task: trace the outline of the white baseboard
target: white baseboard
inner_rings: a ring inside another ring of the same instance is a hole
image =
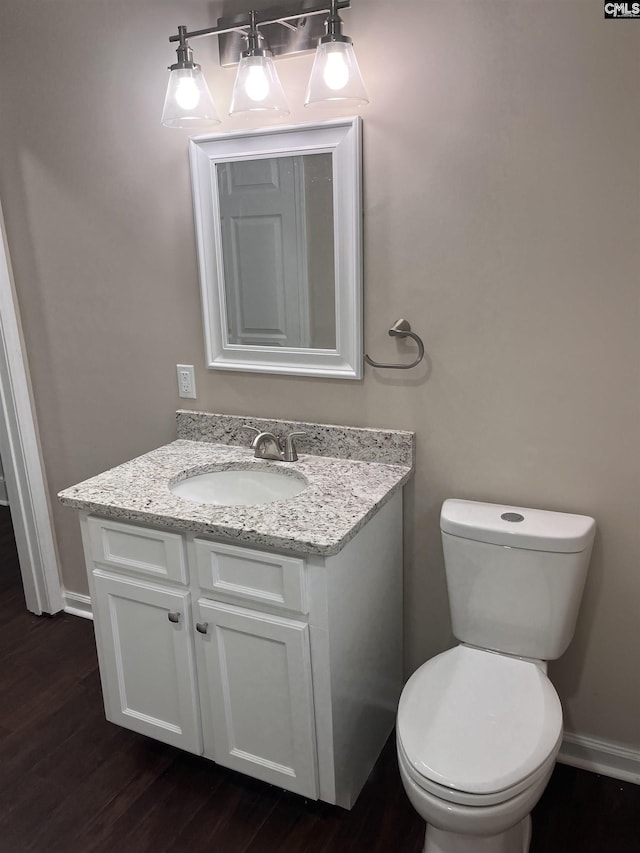
[[[92,620],[93,616],[90,596],[63,590],[63,594],[64,612],[84,618]]]
[[[637,784],[640,784],[640,750],[636,750],[611,742],[569,732],[565,732],[561,749],[558,758],[559,762],[597,773]]]

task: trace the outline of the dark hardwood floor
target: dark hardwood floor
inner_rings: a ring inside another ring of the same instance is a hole
[[[388,744],[355,807],[351,812],[303,799],[117,727],[104,721],[91,621],[72,616],[35,617],[25,610],[8,510],[0,507],[0,852],[89,853],[93,851],[200,853],[343,853],[420,853],[425,827],[406,800],[398,775],[393,740]],[[531,853],[638,853],[640,849],[640,787],[559,765],[534,815],[534,832]]]

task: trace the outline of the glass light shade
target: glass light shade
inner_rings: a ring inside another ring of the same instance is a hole
[[[171,70],[162,117],[162,124],[168,127],[197,127],[220,123],[211,95],[199,65],[195,65],[191,68],[180,68]]]
[[[229,115],[235,115],[250,112],[267,111],[275,115],[287,115],[289,111],[283,89],[274,66],[271,56],[267,55],[242,56],[239,65],[231,101]]]
[[[369,102],[352,44],[347,41],[330,41],[319,43],[317,48],[305,99],[305,106],[313,106],[337,102],[341,104],[352,106],[365,104]]]

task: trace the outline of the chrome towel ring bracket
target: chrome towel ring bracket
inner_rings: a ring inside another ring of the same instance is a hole
[[[388,334],[393,337],[405,338],[408,337],[414,339],[418,347],[418,353],[416,359],[408,364],[396,364],[376,362],[366,354],[364,356],[366,362],[370,365],[377,368],[392,369],[410,369],[415,367],[424,359],[424,345],[422,340],[416,333],[411,331],[410,323],[405,319],[400,319],[389,329]]]

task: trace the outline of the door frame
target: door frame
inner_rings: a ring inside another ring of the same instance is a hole
[[[46,477],[41,456],[35,412],[31,395],[29,374],[2,210],[0,205],[0,447],[27,609],[35,614],[54,613],[63,609],[63,599],[55,537],[51,515]]]

